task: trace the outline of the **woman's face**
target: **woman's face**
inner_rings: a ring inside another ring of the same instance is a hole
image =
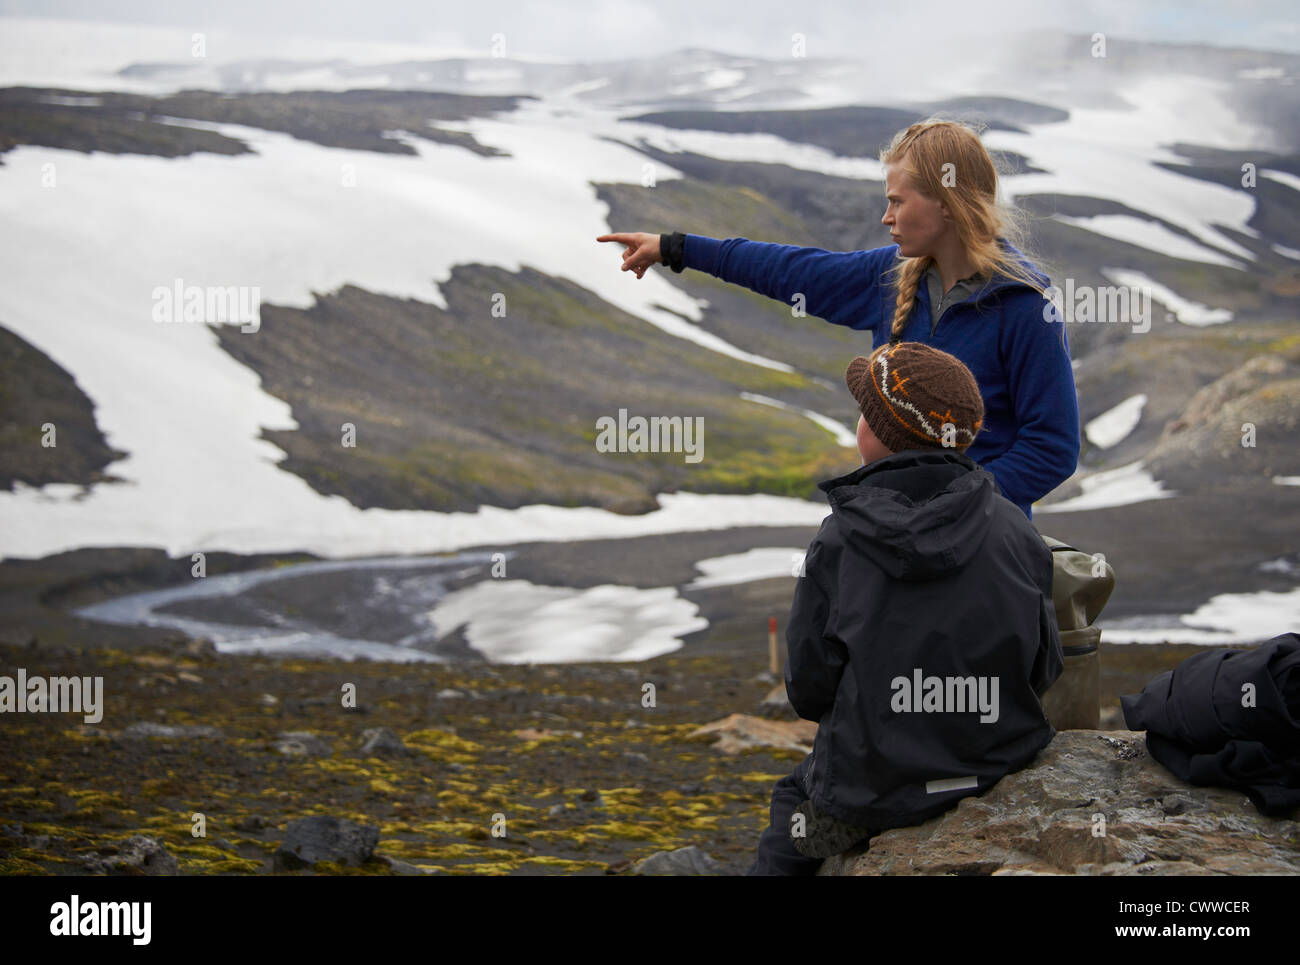
[[[906,257],[916,257],[931,254],[935,251],[941,238],[953,228],[952,224],[944,219],[945,209],[941,204],[922,195],[913,186],[906,172],[901,167],[886,165],[884,169],[887,207],[881,222],[890,229],[892,240],[900,245],[900,254]]]

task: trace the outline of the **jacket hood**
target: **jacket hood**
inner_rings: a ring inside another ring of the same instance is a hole
[[[935,579],[964,566],[979,552],[992,521],[997,491],[993,476],[962,453],[945,450],[914,450],[890,454],[849,474],[819,483],[827,497],[846,544],[869,558],[892,578],[907,580]]]
[[[999,245],[1044,288],[1050,287],[1050,278],[1034,265],[1022,252],[1003,237],[997,239]],[[987,280],[983,286],[975,293],[974,298],[978,299],[991,292],[1005,287],[1021,287],[1029,289],[1028,285],[1024,282],[999,273],[994,278]]]

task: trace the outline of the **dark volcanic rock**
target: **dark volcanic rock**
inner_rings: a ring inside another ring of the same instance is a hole
[[[350,820],[327,816],[312,816],[294,821],[288,825],[285,837],[274,857],[275,871],[292,870],[311,866],[323,861],[327,861],[356,866],[370,859],[378,841],[379,831],[376,827],[358,825]]]

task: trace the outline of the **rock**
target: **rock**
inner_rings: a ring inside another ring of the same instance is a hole
[[[128,726],[119,734],[119,738],[133,739],[154,738],[185,739],[216,739],[222,736],[220,730],[214,727],[205,725],[167,725],[151,722],[136,722]]]
[[[398,736],[391,730],[385,727],[377,727],[365,730],[362,735],[362,745],[360,750],[363,755],[380,757],[389,756],[402,756],[410,754],[410,750]]]
[[[963,798],[954,808],[918,826],[891,829],[850,850],[824,861],[819,875],[932,874],[1166,875],[1170,874],[1293,875],[1300,873],[1300,808],[1287,818],[1265,817],[1238,791],[1185,784],[1147,754],[1143,732],[1124,731],[1062,730],[1027,768],[1009,775],[982,795]]]
[[[5,825],[0,828],[0,834],[14,840],[13,847],[28,848],[39,850],[45,850],[49,846],[51,838],[47,835],[36,835],[24,833],[22,822],[16,822],[12,825]]]
[[[179,864],[176,858],[170,855],[158,840],[140,835],[135,835],[120,844],[118,855],[105,857],[93,856],[85,860],[84,866],[91,874],[167,876],[179,874]]]
[[[550,818],[564,814],[566,810],[566,805],[562,803],[554,804],[548,809],[547,814]]]
[[[375,857],[386,863],[396,875],[405,876],[419,876],[439,873],[436,869],[426,868],[388,856],[378,855]]]
[[[717,875],[723,872],[721,865],[705,852],[693,845],[669,852],[658,852],[636,863],[633,867],[631,873],[637,875]]]
[[[789,700],[785,684],[781,682],[771,689],[759,706],[759,714],[766,718],[776,718],[792,720],[799,720],[798,716]]]
[[[544,739],[558,736],[558,734],[547,729],[527,728],[513,730],[513,736],[528,741]]]
[[[198,638],[188,641],[185,645],[183,649],[186,654],[200,657],[213,656],[217,656],[217,650],[214,644],[210,639],[204,638]]]
[[[689,734],[687,738],[699,738],[712,742],[715,749],[724,753],[733,754],[753,747],[773,747],[797,750],[810,754],[818,725],[814,722],[802,720],[787,721],[775,721],[755,716],[736,713],[725,718],[702,726]]]
[[[359,825],[347,819],[318,815],[295,820],[287,826],[285,838],[273,856],[275,871],[292,870],[312,866],[321,861],[328,861],[354,866],[358,866],[371,858],[379,836],[379,828]]]
[[[282,732],[273,744],[274,748],[280,753],[286,756],[297,757],[329,757],[332,753],[332,746],[313,732]]]
[[[466,696],[464,692],[450,688],[446,688],[437,692],[435,696],[439,699],[455,699],[462,698]]]
[[[253,814],[241,818],[236,821],[234,825],[236,830],[247,831],[258,831],[267,827],[269,823],[264,816]]]
[[[279,699],[273,695],[268,693],[264,693],[259,696],[258,700],[261,705],[269,707],[275,707],[280,703]]]

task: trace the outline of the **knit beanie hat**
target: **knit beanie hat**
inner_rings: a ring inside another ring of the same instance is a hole
[[[984,409],[977,382],[968,368],[955,356],[920,342],[901,342],[880,347],[869,357],[858,356],[851,361],[844,377],[870,430],[890,452],[930,448],[953,449],[962,453],[973,442],[982,424]]]

